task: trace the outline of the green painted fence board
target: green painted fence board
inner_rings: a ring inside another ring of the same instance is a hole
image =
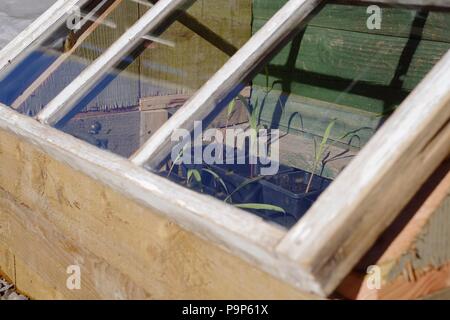
[[[437,10],[426,12],[417,8],[413,9],[405,8],[385,7],[381,6],[382,10],[382,22],[381,29],[369,30],[366,25],[366,21],[369,16],[366,12],[368,4],[363,5],[328,3],[311,19],[308,25],[334,29],[363,32],[361,33],[386,35],[398,37],[420,37],[425,40],[450,42],[450,21],[449,12]],[[284,0],[254,0],[253,15],[254,19],[267,21],[286,1]],[[423,24],[424,28],[411,28],[415,19],[417,24]]]
[[[301,104],[291,103],[296,100],[295,95],[311,99],[311,104],[324,102],[336,105],[337,108],[348,107],[356,112],[366,111],[371,113],[381,121],[380,114],[388,113],[400,103],[450,48],[450,12],[420,12],[419,18],[415,9],[383,8],[383,21],[381,30],[368,30],[365,23],[368,15],[365,11],[368,6],[354,6],[339,4],[326,4],[308,24],[304,31],[280,51],[269,63],[266,70],[261,71],[253,81],[255,91],[269,83],[270,87],[281,92],[291,93],[291,98],[287,102],[283,109],[287,114],[280,113],[275,106],[267,106],[262,115],[262,121],[282,128],[286,128],[286,121],[293,113],[302,111]],[[254,0],[253,34],[287,1],[283,0]],[[316,119],[312,115],[307,121],[316,122],[302,129],[295,121],[290,123],[291,129],[316,134],[325,130],[327,124],[320,120],[322,109],[318,106]],[[355,122],[352,128],[357,129],[360,119],[352,116],[351,111],[346,113],[344,123]],[[368,139],[370,135],[362,137],[363,145]],[[270,75],[267,80],[265,71]]]
[[[429,71],[450,48],[450,44],[446,43],[429,41],[410,42],[405,38],[400,38],[377,35],[368,35],[356,32],[337,30],[308,26],[297,50],[292,43],[283,49],[269,64],[270,84],[280,87],[286,92],[290,92],[312,98],[350,106],[377,113],[382,113],[399,104],[404,98],[423,78]],[[265,75],[261,74],[254,79],[254,84],[262,86],[267,85]],[[293,51],[296,58],[294,62],[288,60]]]

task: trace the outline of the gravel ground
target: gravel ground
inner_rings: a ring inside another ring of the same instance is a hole
[[[29,300],[24,296],[19,294],[15,291],[14,290],[14,285],[11,284],[2,278],[0,278],[0,300]]]

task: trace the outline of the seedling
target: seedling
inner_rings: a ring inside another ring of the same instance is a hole
[[[192,178],[194,178],[195,182],[197,182],[200,186],[202,183],[202,178],[199,170],[195,169],[189,169],[187,173],[186,183],[189,185],[191,182]]]
[[[228,128],[229,122],[230,119],[233,113],[236,106],[236,100],[234,99],[228,104],[227,109],[227,113],[226,124],[225,128]]]
[[[282,208],[281,207],[268,204],[252,203],[246,203],[242,204],[236,204],[235,206],[239,208],[245,209],[262,210],[268,210],[281,213],[286,214],[285,210]]]
[[[264,176],[259,176],[254,178],[253,178],[245,181],[241,184],[226,197],[224,201],[227,202],[229,201],[230,203],[232,200],[232,196],[239,191],[245,187],[250,184],[258,181],[264,178]]]
[[[183,148],[178,154],[176,158],[172,163],[167,175],[168,178],[171,174],[174,168],[174,167],[179,161],[183,155]]]
[[[317,152],[315,152],[315,156],[313,164],[311,173],[306,189],[305,193],[308,193],[310,189],[313,179],[315,173],[318,166],[322,159],[326,144],[327,144],[331,131],[335,124],[336,120],[336,119],[329,123],[325,131]]]
[[[216,173],[212,170],[211,169],[203,168],[202,171],[206,172],[213,176],[215,182],[219,182],[226,193],[228,196],[229,194],[229,192],[227,187],[225,183],[221,177]]]

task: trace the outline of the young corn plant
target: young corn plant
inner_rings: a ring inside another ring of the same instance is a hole
[[[286,214],[285,210],[282,208],[278,206],[262,203],[244,203],[240,204],[234,204],[236,207],[244,209],[263,210],[267,210],[281,213]],[[237,187],[230,193],[228,195],[224,200],[224,202],[232,203],[232,196],[245,187],[260,180],[264,178],[263,176],[259,176],[245,181]]]
[[[215,183],[219,183],[223,189],[226,193],[227,197],[229,194],[229,192],[225,182],[223,180],[217,173],[212,170],[208,168],[203,168],[202,171],[206,172],[211,175],[214,179]]]
[[[236,107],[236,100],[234,99],[228,104],[227,109],[227,113],[226,124],[225,128],[228,128],[229,124],[229,121]]]
[[[309,180],[306,188],[305,193],[308,193],[310,189],[312,184],[313,178],[318,167],[320,162],[322,161],[323,156],[331,131],[334,126],[336,122],[336,119],[333,119],[328,125],[325,131],[321,142],[317,151],[315,147],[315,155]]]
[[[286,214],[286,211],[282,208],[278,206],[268,204],[256,203],[245,203],[241,204],[235,204],[236,207],[244,209],[263,210],[265,210],[277,212],[284,214]]]
[[[179,161],[182,158],[183,154],[183,148],[178,154],[176,158],[172,163],[169,169],[167,176],[168,177],[170,176],[175,166]]]
[[[187,175],[186,182],[188,186],[192,185],[192,180],[193,180],[198,184],[201,186],[202,186],[202,179],[200,171],[197,169],[190,169],[187,171]]]

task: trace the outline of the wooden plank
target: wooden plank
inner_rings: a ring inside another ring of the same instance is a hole
[[[123,159],[101,151],[55,130],[41,125],[2,107],[0,111],[0,156],[2,164],[0,168],[0,220],[11,224],[11,233],[0,234],[0,243],[9,247],[21,260],[18,288],[33,298],[92,298],[215,299],[246,298],[293,299],[314,298],[260,270],[265,268],[259,258],[241,259],[234,254],[233,243],[246,246],[244,238],[216,242],[208,231],[208,219],[205,215],[197,221],[202,225],[201,237],[179,226],[177,212],[186,214],[198,205],[214,216],[214,224],[222,224],[223,220],[234,219],[237,227],[245,231],[245,238],[261,235],[248,250],[264,259],[272,260],[270,249],[276,244],[283,232],[248,214],[208,197],[201,196],[129,164]],[[69,290],[66,286],[68,265],[79,265],[81,269],[81,290]],[[140,184],[151,187],[141,194],[126,182],[135,173],[140,175]],[[30,282],[34,278],[47,285],[41,290]],[[180,209],[162,208],[173,201],[179,203]],[[216,231],[227,238],[227,228],[222,225]],[[86,170],[92,161],[98,162],[94,170]],[[142,200],[133,199],[132,195],[142,194]],[[111,187],[110,183],[116,179],[118,187]],[[161,194],[166,194],[166,199],[157,200]],[[232,238],[241,232],[235,229]],[[82,155],[92,160],[80,159]],[[187,225],[194,226],[192,219]],[[282,265],[275,267],[280,272]],[[115,175],[122,176],[117,181]],[[253,224],[255,228],[247,229]]]
[[[17,273],[17,288],[34,299],[234,299],[312,299],[316,297],[298,291],[204,240],[182,230],[170,221],[164,220],[121,199],[125,206],[112,209],[104,208],[100,215],[93,217],[107,224],[97,230],[107,229],[112,232],[105,239],[105,234],[96,235],[94,219],[88,219],[83,223],[75,219],[77,212],[68,209],[56,220],[51,219],[57,213],[53,212],[48,213],[50,220],[45,218],[45,214],[36,208],[32,212],[23,207],[11,208],[6,204],[8,211],[0,213],[1,217],[17,224],[16,230],[19,234],[13,239],[5,239],[18,256]],[[66,285],[68,276],[66,268],[70,265],[79,265],[81,269],[81,290],[69,290]],[[134,215],[123,216],[119,211],[133,210]],[[78,230],[70,230],[64,223],[79,226]],[[106,192],[107,201],[114,201],[114,196]],[[134,233],[124,226],[128,223],[132,224]],[[29,223],[23,223],[22,219],[33,220],[34,226]],[[5,206],[5,198],[3,193],[0,202]],[[77,193],[71,193],[72,200],[77,197]],[[136,218],[143,219],[136,226]],[[105,214],[108,209],[109,219]],[[66,188],[64,192],[71,192]]]
[[[15,258],[13,254],[7,246],[0,242],[0,276],[1,276],[11,283],[16,284],[16,275]],[[0,234],[0,237],[2,233],[3,234],[10,233],[3,228]],[[3,221],[1,227],[4,228],[8,221]]]
[[[28,261],[20,258],[16,256],[16,276],[17,280],[15,284],[15,290],[29,298],[39,297],[43,299],[50,300],[60,300],[65,298],[55,287],[32,268],[30,268]]]
[[[410,37],[433,41],[450,42],[450,36],[447,31],[450,27],[450,23],[448,18],[449,13],[438,8],[423,8],[419,18],[415,15],[422,10],[420,7],[401,7],[393,5],[382,6],[382,25],[381,29],[375,29],[371,30],[367,28],[367,20],[370,15],[366,12],[369,4],[356,1],[349,3],[332,1],[323,6],[311,20],[308,25],[327,29],[342,30],[360,32],[370,35],[375,34],[406,38]],[[267,20],[288,0],[254,0],[254,6],[253,15],[255,21]],[[424,24],[423,28],[413,27],[414,19],[417,18],[417,23]],[[259,22],[254,25],[260,25]]]
[[[176,128],[184,128],[193,131],[194,121],[206,118],[221,100],[238,85],[241,80],[249,75],[255,65],[276,48],[281,41],[285,39],[294,29],[299,27],[302,22],[321,1],[317,0],[291,0],[267,22],[265,26],[256,34],[190,99],[158,132],[154,134],[140,150],[131,158],[134,163],[140,165],[147,165],[156,168],[170,152],[174,142],[170,141],[172,131]]]
[[[410,91],[415,88],[422,79],[450,48],[450,43],[423,40],[419,42],[404,38],[340,30],[326,29],[309,25],[300,40],[295,40],[281,50],[270,62],[268,66],[270,84],[275,83],[275,89],[294,93],[298,95],[356,108],[379,114],[386,114],[401,103]],[[263,88],[266,84],[266,77],[263,73],[254,78],[254,83]],[[297,58],[289,60],[292,55]],[[298,52],[295,51],[298,44]]]
[[[449,51],[430,73],[380,129],[358,155],[319,198],[304,217],[288,233],[278,246],[277,251],[295,261],[315,275],[325,293],[330,293],[363,255],[418,190],[421,185],[450,153],[450,146],[448,142],[450,138],[450,53]]]
[[[446,289],[440,291],[427,296],[422,298],[422,300],[450,300],[450,288],[446,288]]]
[[[240,48],[251,36],[251,21],[252,17],[251,10],[252,5],[251,0],[210,0],[206,1],[197,1],[169,27],[160,36],[175,43],[175,48],[155,43],[141,54],[141,88],[142,96],[148,96],[172,94],[192,94],[206,82],[219,68],[223,66],[232,54],[230,47]],[[225,47],[226,53],[218,48],[221,42],[221,48]],[[224,39],[228,44],[224,44],[217,39]]]
[[[112,11],[116,9],[118,5],[123,1],[121,0],[116,0],[100,15],[96,19],[76,40],[75,44],[67,51],[62,54],[47,68],[45,72],[40,75],[11,105],[12,108],[16,109],[20,107],[43,83],[46,79],[50,77],[54,71],[60,67],[77,49],[102,23]]]
[[[450,261],[450,251],[446,252],[446,244],[449,240],[448,233],[450,230],[446,230],[449,226],[447,219],[450,212],[450,173],[449,171],[439,184],[419,209],[412,219],[396,238],[379,259],[379,264],[391,264],[392,262],[405,257],[401,257],[410,252],[420,250],[421,254],[422,265],[417,267],[417,269],[423,268],[424,269],[432,265],[439,268],[439,264],[447,260]],[[450,160],[447,160],[447,164],[442,167],[450,169]],[[416,243],[421,242],[427,243],[426,247]],[[408,260],[412,263],[412,256],[408,256]],[[440,237],[436,240],[434,237]],[[426,230],[431,228],[434,230]]]
[[[272,90],[267,94],[265,90],[258,86],[254,86],[252,94],[252,100],[255,105],[256,100],[261,101],[260,105],[261,107],[260,122],[272,128],[278,128],[283,132],[300,135],[313,135],[319,137],[323,137],[325,130],[333,120],[335,123],[329,136],[329,139],[357,148],[363,147],[369,140],[383,122],[384,118],[380,115],[364,111],[341,105],[304,97],[293,94],[287,94],[275,89]]]
[[[17,144],[11,147],[8,143],[16,136],[30,143],[43,153],[53,158],[58,162],[73,169],[71,176],[59,175],[60,183],[65,185],[67,181],[73,181],[76,189],[80,191],[86,190],[89,196],[94,196],[93,189],[101,193],[102,187],[97,187],[99,182],[124,197],[117,200],[118,209],[123,205],[128,206],[126,198],[159,216],[175,222],[176,224],[213,244],[217,244],[229,252],[277,278],[292,284],[301,291],[311,292],[317,290],[315,282],[301,269],[271,254],[272,250],[286,232],[280,227],[270,224],[251,214],[209,196],[199,194],[185,188],[134,165],[123,158],[102,150],[15,112],[8,108],[0,105],[0,143],[6,143],[0,147],[0,154],[14,157],[9,160],[2,161],[0,180],[4,189],[13,195],[24,179],[30,180],[29,169],[23,167],[27,161],[18,161],[16,157],[32,155]],[[68,206],[78,212],[77,205],[84,203],[84,200],[66,202],[56,187],[52,198],[55,204]],[[86,201],[87,213],[91,205],[93,212],[105,212],[105,208],[95,208],[99,205],[104,206],[104,202],[98,200],[102,196],[97,194],[94,200]],[[29,186],[22,194],[41,198],[40,193],[43,189],[41,182],[36,185]],[[30,161],[37,169],[36,179],[40,182],[41,170],[47,170],[45,156],[43,161]],[[115,232],[102,229],[100,225],[95,231],[104,230],[106,240]],[[85,183],[80,183],[80,172],[90,177]],[[118,210],[126,214],[134,210],[127,208]],[[158,233],[146,230],[144,237]],[[139,248],[141,243],[140,239],[134,246]],[[127,237],[135,231],[128,230]],[[73,211],[71,217],[78,217]],[[116,202],[110,206],[114,208]],[[6,146],[10,152],[5,151]]]
[[[167,110],[161,109],[163,110],[159,110],[141,111],[140,114],[140,146],[144,144],[152,134],[158,130],[169,118],[169,114]],[[135,151],[137,150],[132,150]]]
[[[450,264],[446,264],[437,269],[430,269],[417,276],[415,279],[407,279],[403,277],[399,277],[392,281],[387,283],[383,283],[379,289],[368,287],[367,281],[368,277],[364,278],[364,275],[354,275],[352,279],[348,278],[342,283],[339,289],[348,298],[362,300],[405,300],[422,299],[447,289],[450,285]]]
[[[450,211],[450,159],[447,159],[433,174],[415,195],[413,199],[394,222],[381,236],[376,243],[354,269],[339,286],[338,292],[349,299],[409,299],[422,298],[445,289],[449,284],[449,264],[450,260],[449,241],[449,226],[448,218]],[[377,290],[368,288],[368,276],[362,272],[370,265],[379,266],[381,287]]]
[[[100,148],[109,150],[124,157],[128,157],[136,151],[140,145],[140,133],[141,113],[135,109],[122,112],[87,112],[80,113],[62,126],[57,126],[61,130]]]
[[[450,7],[450,2],[449,4],[447,0],[349,0],[351,1],[363,4],[364,3],[376,3],[390,5],[394,5],[415,6],[420,6],[441,7],[446,8]]]
[[[174,95],[163,95],[143,97],[140,100],[139,107],[140,111],[160,110],[161,109],[175,108],[179,107],[185,103],[190,97],[190,95],[176,94]]]
[[[281,134],[279,145],[279,149],[280,163],[310,172],[313,170],[314,164],[315,150],[314,137],[311,136],[288,133],[289,134]],[[358,149],[337,144],[329,143],[327,146],[327,154],[329,151],[328,161],[325,161],[325,165],[317,169],[317,171],[321,172],[321,176],[334,180],[340,173],[351,161],[357,155]],[[320,142],[321,138],[316,138],[316,145]]]
[[[162,0],[152,7],[111,46],[96,60],[87,68],[49,103],[37,116],[38,120],[47,124],[55,124],[71,111],[74,103],[90,90],[93,85],[107,72],[121,60],[140,40],[144,36],[150,33],[158,27],[178,9],[184,5],[188,4],[191,0]]]
[[[157,131],[169,118],[168,112],[174,113],[191,97],[187,95],[174,94],[176,95],[157,96],[145,97],[140,99],[141,123],[141,145],[143,145],[153,133]],[[240,101],[236,98],[236,106],[230,115],[227,114],[227,110],[223,110],[209,125],[210,128],[222,128],[227,126],[231,126],[248,122],[248,113]],[[244,97],[249,97],[250,93],[250,88],[248,87],[241,92]]]
[[[382,25],[381,29],[368,30],[366,22],[370,15],[366,13],[368,5],[328,4],[321,11],[311,22],[310,25],[327,28],[354,31],[370,34],[376,34],[407,38],[416,38],[424,40],[446,42],[450,42],[450,36],[447,31],[450,27],[449,16],[449,12],[438,9],[430,10],[416,7],[412,8],[390,6],[382,7]],[[423,25],[423,28],[414,25]]]

